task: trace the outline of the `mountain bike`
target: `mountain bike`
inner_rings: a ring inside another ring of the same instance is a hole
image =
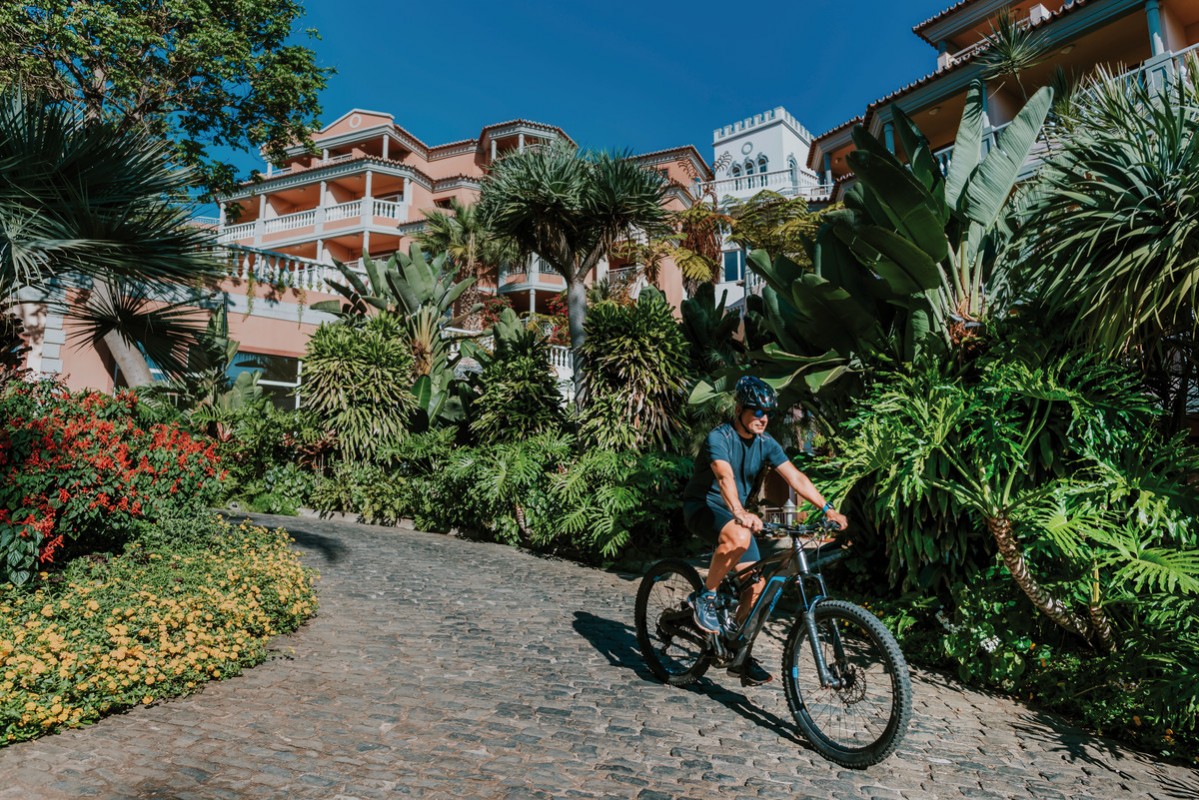
[[[785,643],[781,675],[788,705],[802,733],[822,756],[842,766],[861,769],[878,763],[895,751],[906,731],[912,711],[912,692],[908,666],[893,635],[874,615],[854,604],[829,597],[821,569],[843,556],[843,549],[825,539],[836,526],[824,520],[814,525],[767,523],[762,535],[779,539],[790,537],[791,546],[742,569],[732,569],[716,592],[723,633],[712,635],[694,626],[690,596],[703,587],[697,570],[682,559],[666,559],[651,566],[639,586],[635,609],[637,640],[652,674],[670,685],[683,686],[697,681],[710,667],[741,666],[789,584],[798,588],[801,607]],[[760,577],[766,584],[743,624],[737,626],[735,619],[739,596]]]

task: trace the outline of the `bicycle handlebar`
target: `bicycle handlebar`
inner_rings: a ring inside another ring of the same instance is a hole
[[[782,538],[786,536],[809,536],[830,531],[841,531],[840,525],[828,519],[822,519],[813,524],[788,524],[768,522],[764,522],[761,532],[776,538]]]

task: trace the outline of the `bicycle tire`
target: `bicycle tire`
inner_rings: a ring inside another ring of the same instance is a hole
[[[830,672],[849,681],[847,686],[837,689],[821,686],[808,637],[808,626],[802,617],[795,623],[785,645],[782,674],[788,705],[801,731],[817,751],[828,760],[846,767],[860,769],[879,763],[895,751],[906,732],[912,711],[912,690],[908,667],[896,640],[887,628],[867,610],[846,601],[829,600],[818,603],[814,611],[817,630]],[[838,661],[832,635],[834,627],[840,636],[844,657]]]
[[[695,628],[687,599],[690,594],[701,589],[703,585],[695,568],[682,560],[668,559],[654,564],[642,579],[637,595],[635,609],[636,634],[640,649],[649,669],[657,678],[671,685],[682,686],[695,682],[707,671],[711,662],[711,652],[707,643],[707,635]]]

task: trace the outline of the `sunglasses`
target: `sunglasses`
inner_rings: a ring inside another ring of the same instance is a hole
[[[753,415],[756,419],[760,419],[769,416],[772,412],[769,410],[759,408],[749,409],[747,407],[746,411],[752,411]]]

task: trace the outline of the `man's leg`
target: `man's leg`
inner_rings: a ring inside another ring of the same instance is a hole
[[[716,590],[725,576],[747,551],[753,541],[750,530],[730,520],[720,530],[717,546],[712,557],[706,581],[706,588],[711,591]]]

